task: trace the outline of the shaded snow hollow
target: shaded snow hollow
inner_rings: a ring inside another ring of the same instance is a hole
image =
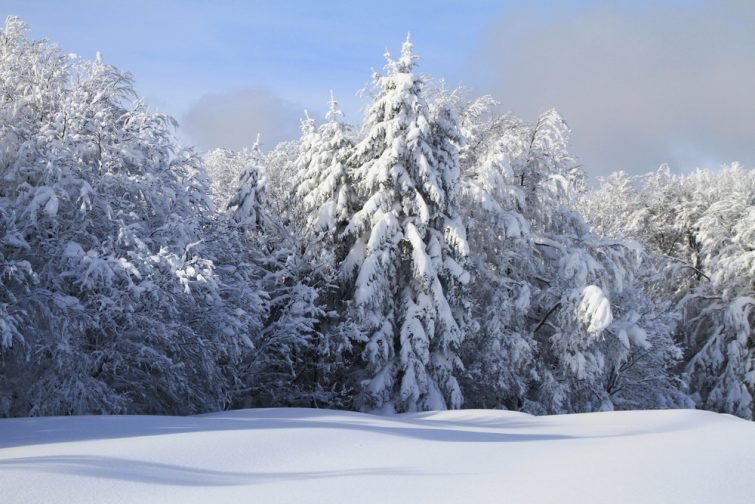
[[[628,503],[755,503],[750,479],[755,462],[755,424],[726,415],[688,410],[618,412],[536,417],[514,412],[470,410],[379,417],[357,413],[303,409],[261,409],[233,411],[192,417],[124,416],[29,418],[0,420],[0,498],[4,504],[59,503],[213,503],[218,502],[299,503],[556,503],[605,504]]]

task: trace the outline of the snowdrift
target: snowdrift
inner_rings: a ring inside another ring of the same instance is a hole
[[[513,412],[468,410],[380,417],[348,412],[301,409],[266,409],[233,411],[193,417],[123,416],[29,418],[0,420],[0,498],[4,504],[59,503],[212,503],[243,502],[266,503],[487,503],[685,503],[754,503],[751,483],[755,457],[755,424],[729,416],[690,410],[617,412],[538,417]]]

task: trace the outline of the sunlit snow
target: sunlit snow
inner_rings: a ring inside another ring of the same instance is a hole
[[[751,504],[751,472],[755,464],[755,424],[729,416],[690,410],[616,412],[536,417],[516,412],[468,410],[379,417],[356,413],[300,409],[237,410],[195,417],[129,416],[31,418],[0,420],[0,486],[3,504],[64,503],[212,503],[235,502],[276,503],[508,503],[578,503]]]

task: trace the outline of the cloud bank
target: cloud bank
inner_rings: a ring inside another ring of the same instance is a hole
[[[540,112],[553,107],[559,109],[573,128],[573,149],[590,175],[603,175],[620,169],[634,174],[653,170],[665,161],[683,171],[737,160],[749,167],[755,166],[755,34],[755,4],[744,1],[725,1],[712,3],[623,6],[592,5],[549,12],[507,11],[493,26],[475,63],[477,72],[503,107],[531,120]]]
[[[253,145],[258,132],[261,136],[261,141],[265,150],[272,149],[278,142],[298,138],[300,119],[304,114],[304,107],[277,97],[263,89],[251,88],[206,95],[193,104],[180,121],[183,133],[191,143],[202,149],[223,148],[238,150]]]

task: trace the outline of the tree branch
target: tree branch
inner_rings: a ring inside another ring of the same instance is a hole
[[[534,333],[535,333],[544,325],[551,314],[561,306],[561,302],[558,302],[548,311],[544,317],[538,324],[535,328],[533,332]]]

